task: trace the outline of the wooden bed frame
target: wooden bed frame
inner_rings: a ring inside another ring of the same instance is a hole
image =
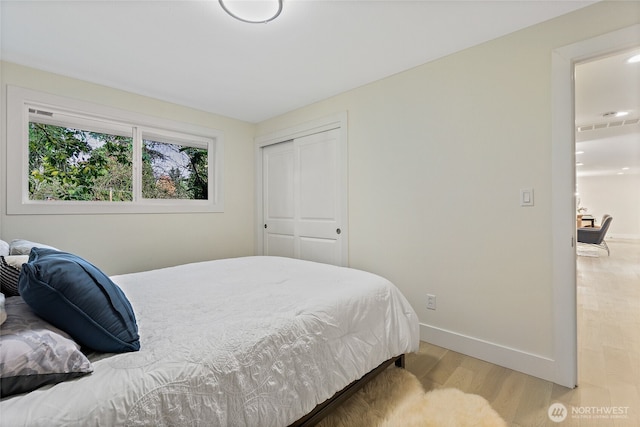
[[[343,389],[339,391],[332,397],[324,402],[317,405],[312,411],[289,426],[290,427],[307,427],[315,425],[332,412],[340,405],[374,378],[393,363],[398,367],[405,368],[405,355],[403,354],[392,358],[384,362],[361,378],[348,385]]]

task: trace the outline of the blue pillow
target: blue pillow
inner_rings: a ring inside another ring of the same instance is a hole
[[[19,289],[22,297],[35,313],[50,323],[66,332],[80,344],[100,352],[119,353],[139,350],[140,346],[137,324],[132,307],[121,289],[115,284],[100,270],[85,260],[75,255],[47,248],[33,248],[30,253],[29,261],[23,265],[19,279]]]

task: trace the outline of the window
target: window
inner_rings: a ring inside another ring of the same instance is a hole
[[[209,212],[222,211],[221,182],[221,160],[222,150],[221,135],[215,130],[150,117],[14,87],[8,87],[7,163],[8,201],[8,213],[102,213]]]
[[[206,200],[208,196],[208,149],[206,143],[199,145],[193,141],[178,141],[174,139],[142,133],[142,197],[148,199],[173,199]]]
[[[29,107],[29,143],[28,192],[30,201],[133,201],[132,183],[133,179],[133,142],[132,129],[125,127],[118,128],[115,124],[97,122],[58,112],[39,110]]]

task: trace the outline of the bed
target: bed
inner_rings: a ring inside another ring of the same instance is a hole
[[[297,423],[341,390],[348,389],[356,381],[378,367],[382,368],[405,353],[417,351],[419,340],[417,315],[399,290],[385,278],[363,271],[286,258],[257,256],[202,262],[137,273],[114,276],[110,279],[123,291],[134,310],[140,338],[140,350],[117,354],[96,352],[87,354],[92,366],[92,373],[29,392],[6,397],[0,401],[0,424],[10,426],[287,426]]]

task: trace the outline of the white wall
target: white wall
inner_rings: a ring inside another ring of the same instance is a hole
[[[599,223],[604,214],[610,214],[614,218],[608,231],[607,235],[612,238],[629,238],[640,239],[640,175],[625,174],[624,175],[577,177],[577,187],[581,201],[581,205],[587,208],[587,214],[593,215]]]
[[[225,213],[126,215],[6,215],[6,167],[2,164],[0,199],[0,235],[3,240],[22,238],[43,242],[85,257],[110,275],[144,270],[194,261],[253,254],[253,149],[254,125],[97,85],[8,63],[2,62],[0,66],[0,82],[2,86],[2,112],[6,107],[6,85],[13,85],[55,94],[103,105],[217,129],[224,132]],[[2,114],[1,162],[6,158],[6,114]]]
[[[339,111],[348,110],[350,265],[381,274],[394,281],[409,299],[419,315],[423,339],[543,377],[552,378],[550,363],[554,358],[551,210],[551,54],[554,49],[634,24],[640,21],[640,2],[605,2],[466,50],[259,124],[258,135],[263,135]],[[519,188],[534,187],[535,207],[519,207]],[[437,311],[426,310],[426,293],[437,295]]]

